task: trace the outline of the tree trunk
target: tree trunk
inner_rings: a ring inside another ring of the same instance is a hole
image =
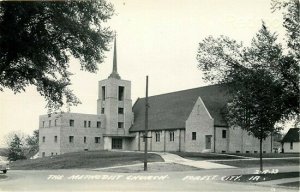
[[[260,172],[263,172],[263,167],[262,154],[262,142],[263,140],[261,136],[260,141]]]

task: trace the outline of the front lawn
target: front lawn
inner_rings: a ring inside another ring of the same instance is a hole
[[[18,160],[10,164],[10,168],[13,170],[30,170],[57,169],[92,168],[98,168],[114,166],[127,165],[138,163],[142,163],[144,158],[144,154],[142,153],[129,152],[103,151],[86,151],[82,152],[68,153],[64,154],[50,157],[38,158],[39,159]],[[148,162],[163,162],[163,159],[159,155],[150,153],[148,155]]]
[[[225,159],[243,159],[242,157],[238,157],[224,154],[212,153],[207,153],[189,152],[171,152],[184,158],[185,158],[193,160],[208,160]]]
[[[263,158],[276,158],[293,157],[300,157],[300,153],[263,153]],[[259,158],[260,153],[237,153],[239,154],[234,153],[236,154],[232,154],[230,155],[235,155],[247,157]]]
[[[300,164],[300,159],[263,159],[263,166],[267,167],[278,166],[287,166],[285,165],[292,166],[299,166]],[[248,168],[259,167],[260,165],[259,159],[254,159],[256,160],[250,159],[248,160],[241,160],[223,161],[219,161],[215,162],[218,163],[233,166],[243,168]]]

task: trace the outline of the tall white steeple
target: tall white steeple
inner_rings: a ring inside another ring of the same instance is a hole
[[[117,55],[116,40],[116,34],[115,32],[114,44],[114,48],[113,63],[113,68],[112,72],[108,78],[121,79],[117,71]]]

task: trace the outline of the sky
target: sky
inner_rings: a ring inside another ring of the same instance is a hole
[[[196,58],[198,45],[204,38],[210,35],[216,37],[223,35],[244,43],[244,45],[249,45],[252,39],[260,28],[263,20],[270,30],[278,33],[279,40],[284,38],[284,30],[282,26],[282,13],[271,13],[271,0],[142,0],[111,0],[115,7],[116,15],[106,23],[113,30],[117,31],[117,49],[118,71],[122,79],[130,80],[132,84],[132,98],[133,104],[138,97],[145,97],[145,83],[147,74],[149,78],[149,95],[155,95],[209,85],[209,83],[202,80],[203,74],[197,67],[197,62]],[[38,128],[39,115],[47,114],[46,101],[39,94],[34,86],[26,87],[26,92],[15,94],[7,89],[0,93],[0,147],[5,146],[5,137],[12,132],[20,132],[24,134],[30,134]],[[96,114],[97,89],[98,81],[107,78],[112,70],[113,48],[109,51],[105,53],[106,57],[103,63],[99,64],[99,70],[96,74],[80,71],[79,61],[71,58],[70,65],[70,71],[74,74],[71,79],[73,83],[71,87],[83,104],[71,108],[71,112],[81,113]]]

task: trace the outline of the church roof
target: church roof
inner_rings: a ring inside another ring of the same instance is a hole
[[[289,130],[282,140],[282,142],[298,142],[300,141],[300,137],[298,136],[300,136],[299,131],[300,133],[300,128],[290,128]]]
[[[149,97],[149,113],[148,120],[149,118],[148,130],[182,129],[186,128],[185,127],[185,123],[193,108],[193,107],[200,96],[208,110],[214,121],[215,126],[227,127],[227,124],[222,113],[224,109],[229,98],[227,90],[225,84],[219,84],[191,89],[175,92],[154,96]],[[145,98],[139,98],[136,102],[133,107],[134,117],[134,123],[130,129],[130,131],[140,131],[144,130],[145,124]]]

